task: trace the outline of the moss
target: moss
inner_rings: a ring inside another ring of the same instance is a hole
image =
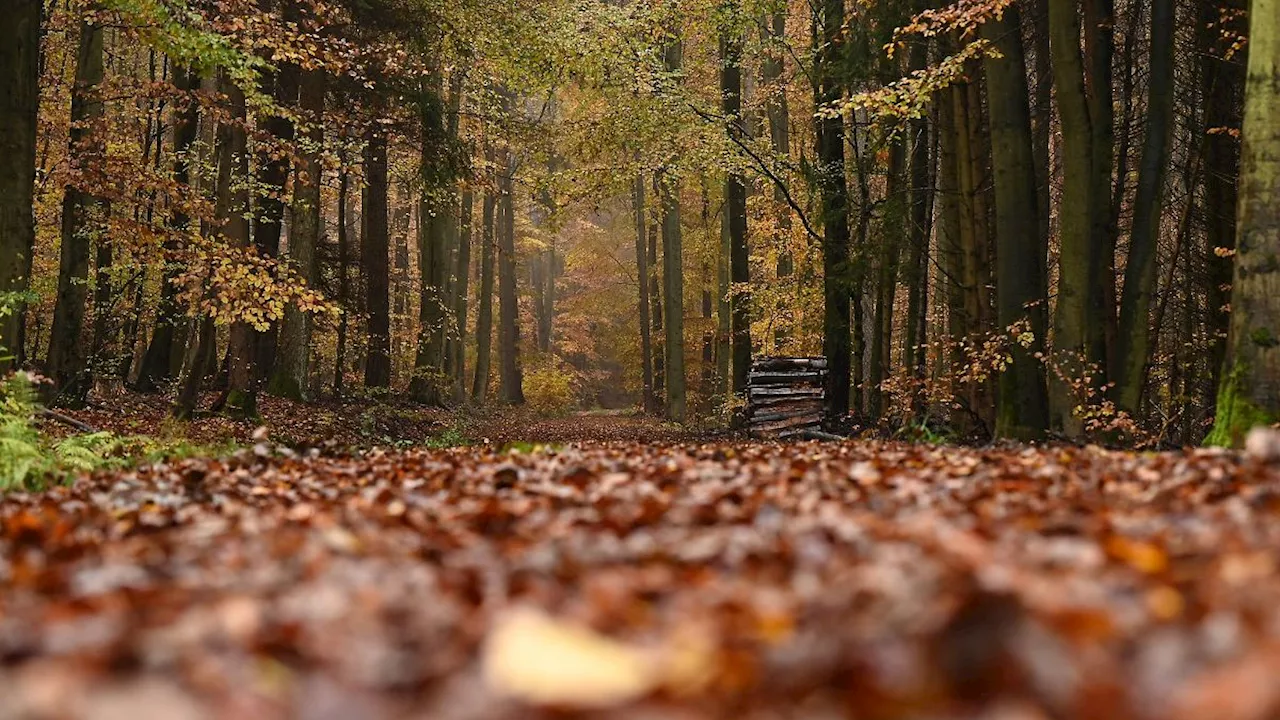
[[[1276,347],[1280,342],[1270,330],[1269,328],[1263,327],[1259,327],[1250,334],[1250,339],[1255,346],[1268,349]]]
[[[254,419],[258,417],[256,402],[256,395],[242,390],[233,390],[228,393],[226,404],[226,414],[237,419]]]
[[[272,396],[299,402],[304,400],[302,387],[297,379],[284,372],[272,373],[265,391]]]
[[[1214,429],[1205,440],[1205,446],[1230,447],[1240,447],[1248,431],[1257,426],[1274,424],[1277,418],[1248,399],[1242,387],[1242,368],[1238,366],[1225,375],[1218,394]]]

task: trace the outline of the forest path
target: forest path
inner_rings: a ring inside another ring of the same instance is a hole
[[[502,454],[491,447],[311,458],[245,451],[224,460],[199,459],[90,478],[43,494],[7,496],[0,508],[0,718],[515,718],[565,716],[533,709],[547,706],[605,718],[798,717],[913,717],[1262,719],[1280,711],[1280,640],[1280,471],[1218,451],[1146,456],[1089,449],[976,450],[884,444],[672,444],[617,442]]]

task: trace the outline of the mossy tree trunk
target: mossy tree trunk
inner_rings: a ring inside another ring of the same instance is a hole
[[[386,130],[375,121],[368,127],[365,157],[366,186],[364,190],[362,215],[364,224],[361,265],[365,276],[366,306],[368,314],[367,339],[364,380],[366,387],[376,390],[384,390],[390,387],[391,376],[390,329],[390,300],[388,208],[388,166]]]
[[[482,402],[486,399],[490,383],[492,347],[492,314],[494,281],[496,208],[497,202],[493,191],[486,191],[482,203],[480,283],[477,296],[478,305],[476,331],[477,358],[471,395],[476,402]],[[486,153],[486,165],[493,168],[495,152],[490,148]]]
[[[1215,427],[1207,442],[1214,445],[1239,446],[1250,427],[1280,421],[1280,124],[1275,121],[1280,115],[1280,0],[1252,0],[1250,42],[1241,161],[1236,261],[1232,290],[1229,346],[1220,384]]]
[[[661,228],[663,252],[663,312],[664,316],[666,412],[669,419],[679,422],[684,422],[686,411],[686,390],[684,324],[683,245],[678,174],[665,172],[661,184],[661,201],[662,219]],[[665,50],[665,67],[668,73],[677,74],[682,73],[683,51],[680,38],[672,38]]]

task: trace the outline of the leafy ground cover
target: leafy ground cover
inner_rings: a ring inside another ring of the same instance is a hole
[[[1280,472],[1262,461],[1214,451],[1142,455],[1095,449],[967,449],[870,443],[810,444],[638,442],[632,439],[499,451],[496,444],[437,450],[373,451],[345,456],[277,452],[263,444],[219,460],[195,459],[94,476],[44,493],[9,495],[0,511],[0,718],[104,717],[509,718],[537,717],[1191,718],[1264,719],[1280,713],[1280,574]],[[615,417],[619,433],[651,430]],[[568,418],[555,428],[566,429],[601,419]]]

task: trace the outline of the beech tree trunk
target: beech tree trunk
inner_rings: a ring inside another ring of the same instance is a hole
[[[444,164],[448,144],[442,78],[436,72],[423,89],[419,102],[422,139],[419,170],[421,182],[419,202],[418,245],[419,292],[418,301],[419,334],[413,376],[410,383],[410,397],[415,401],[432,405],[441,405],[445,381],[444,356],[446,294],[445,283],[448,270],[447,236],[454,214],[451,170]]]
[[[36,162],[37,116],[39,96],[40,44],[43,0],[13,0],[7,4],[4,23],[0,23],[0,373],[22,361],[24,306],[22,295],[28,290],[35,236],[34,217],[34,187]]]
[[[741,395],[745,393],[752,352],[750,329],[751,319],[749,287],[750,283],[749,252],[747,234],[747,200],[745,179],[738,173],[731,171],[726,178],[724,220],[728,229],[731,289],[729,295],[731,310],[732,366],[732,392]],[[722,109],[730,136],[743,134],[742,101],[742,42],[734,28],[726,31],[721,41],[721,81]],[[728,0],[726,15],[732,19],[739,9],[736,0]]]
[[[387,140],[384,129],[375,123],[368,128],[365,162],[366,185],[363,197],[364,238],[362,244],[362,267],[365,274],[366,306],[369,317],[367,332],[367,353],[365,363],[365,386],[382,391],[390,387],[391,376],[389,282],[388,187]]]
[[[518,300],[516,283],[514,174],[515,163],[508,150],[503,150],[502,173],[500,184],[501,222],[498,233],[500,245],[498,253],[499,289],[499,362],[500,395],[503,402],[514,405],[524,404],[523,382],[519,351],[520,336]]]
[[[228,78],[223,84],[223,92],[231,102],[232,122],[225,124],[219,140],[227,145],[227,158],[232,165],[231,186],[227,189],[228,203],[223,214],[223,235],[230,246],[237,249],[247,249],[250,243],[250,226],[248,215],[251,209],[248,189],[249,163],[246,124],[247,117],[244,93]],[[246,321],[236,321],[231,326],[228,350],[228,383],[220,409],[235,418],[251,418],[257,416],[255,370],[256,330]]]
[[[1133,211],[1132,227],[1120,312],[1114,368],[1111,377],[1116,384],[1115,399],[1120,409],[1136,415],[1141,400],[1150,348],[1150,309],[1155,290],[1157,250],[1164,196],[1164,180],[1169,160],[1170,135],[1173,120],[1175,12],[1175,0],[1153,0],[1152,11],[1146,132]]]
[[[663,267],[663,292],[665,355],[664,367],[667,417],[676,422],[683,422],[686,414],[686,387],[684,326],[683,245],[678,177],[672,176],[663,177],[661,184]],[[682,72],[683,52],[680,40],[676,37],[667,45],[664,56],[666,72],[674,74]]]
[[[1071,437],[1083,436],[1083,424],[1075,409],[1081,402],[1080,392],[1069,380],[1083,378],[1090,368],[1100,368],[1103,358],[1094,330],[1103,324],[1094,300],[1096,276],[1102,266],[1096,233],[1097,193],[1093,186],[1097,177],[1089,100],[1085,90],[1085,68],[1080,49],[1080,20],[1074,0],[1049,0],[1051,47],[1056,92],[1061,120],[1064,187],[1062,191],[1060,211],[1060,252],[1058,294],[1054,317],[1054,339],[1053,360],[1057,367],[1051,385],[1051,411],[1053,423]]]
[[[463,193],[461,212],[459,223],[459,237],[455,270],[453,298],[454,330],[452,341],[454,401],[458,403],[464,402],[466,398],[466,357],[467,319],[469,295],[470,260],[473,228],[474,204],[474,194],[469,188]]]
[[[850,380],[850,295],[854,290],[849,252],[850,239],[848,190],[845,175],[843,118],[823,116],[818,122],[818,168],[823,220],[824,312],[823,353],[830,363],[826,392],[827,412],[834,419],[842,418],[849,410]],[[844,90],[840,76],[843,57],[845,0],[825,0],[814,8],[821,8],[818,38],[821,42],[818,62],[819,103],[825,105],[839,101]]]
[[[1239,193],[1238,236],[1234,277],[1229,347],[1221,382],[1214,429],[1207,442],[1214,445],[1239,446],[1251,426],[1272,424],[1280,418],[1280,261],[1280,143],[1280,43],[1280,0],[1252,0],[1250,15],[1249,51]]]
[[[1016,324],[1024,321],[1032,335],[1030,341],[1010,340],[1011,364],[999,375],[998,404],[995,433],[999,437],[1027,440],[1042,436],[1049,426],[1045,368],[1035,355],[1045,348],[1047,325],[1047,280],[1045,270],[1047,250],[1038,231],[1040,213],[1029,97],[1018,7],[1010,6],[1002,18],[983,25],[984,36],[992,41],[1003,57],[985,60],[995,194],[997,328],[1003,334]]]
[[[98,91],[104,75],[103,51],[104,35],[102,26],[87,20],[80,25],[74,88],[72,92],[71,124],[69,153],[76,176],[66,187],[63,202],[58,284],[46,371],[53,381],[53,392],[59,404],[78,407],[85,401],[91,382],[82,334],[86,308],[91,244],[105,242],[106,204],[88,193],[83,186],[98,169],[105,146],[99,126],[105,109]]]
[[[303,115],[309,124],[305,133],[307,147],[298,164],[290,213],[291,222],[288,240],[288,258],[293,269],[309,285],[314,285],[317,276],[316,257],[321,221],[321,186],[323,167],[320,161],[326,79],[323,69],[307,70],[300,82],[299,101]],[[300,401],[306,398],[312,321],[309,315],[291,304],[285,310],[278,336],[275,360],[267,386],[268,393]]]
[[[183,268],[181,257],[183,249],[182,234],[189,229],[190,219],[180,211],[174,213],[171,229],[162,246],[164,263],[159,298],[152,334],[134,381],[134,389],[140,392],[156,392],[160,383],[173,377],[175,363],[174,350],[181,345],[177,341],[177,332],[183,323],[183,311],[178,302],[178,288],[176,281]],[[193,161],[191,156],[199,130],[199,104],[189,98],[184,98],[184,104],[174,104],[173,180],[180,186],[191,184]],[[199,79],[190,68],[174,66],[174,86],[178,91],[189,92],[199,88]]]
[[[347,340],[349,328],[349,316],[352,310],[348,271],[349,255],[348,212],[347,208],[350,191],[350,176],[344,162],[339,169],[337,245],[336,273],[337,277],[337,301],[342,313],[339,318],[336,333],[336,344],[333,389],[335,395],[341,397],[345,385],[344,378],[346,368]]]
[[[497,201],[492,191],[485,193],[482,203],[482,220],[480,285],[477,296],[478,306],[476,331],[477,359],[471,395],[476,402],[486,401],[490,384],[492,345],[492,313],[494,282],[496,213]],[[489,166],[493,166],[494,152],[490,148],[486,154]]]
[[[652,340],[650,316],[649,280],[650,272],[646,244],[646,203],[645,180],[641,175],[633,181],[633,206],[635,219],[638,299],[638,316],[640,329],[643,409],[647,413],[656,413],[658,408],[654,389],[654,370],[652,360]]]

